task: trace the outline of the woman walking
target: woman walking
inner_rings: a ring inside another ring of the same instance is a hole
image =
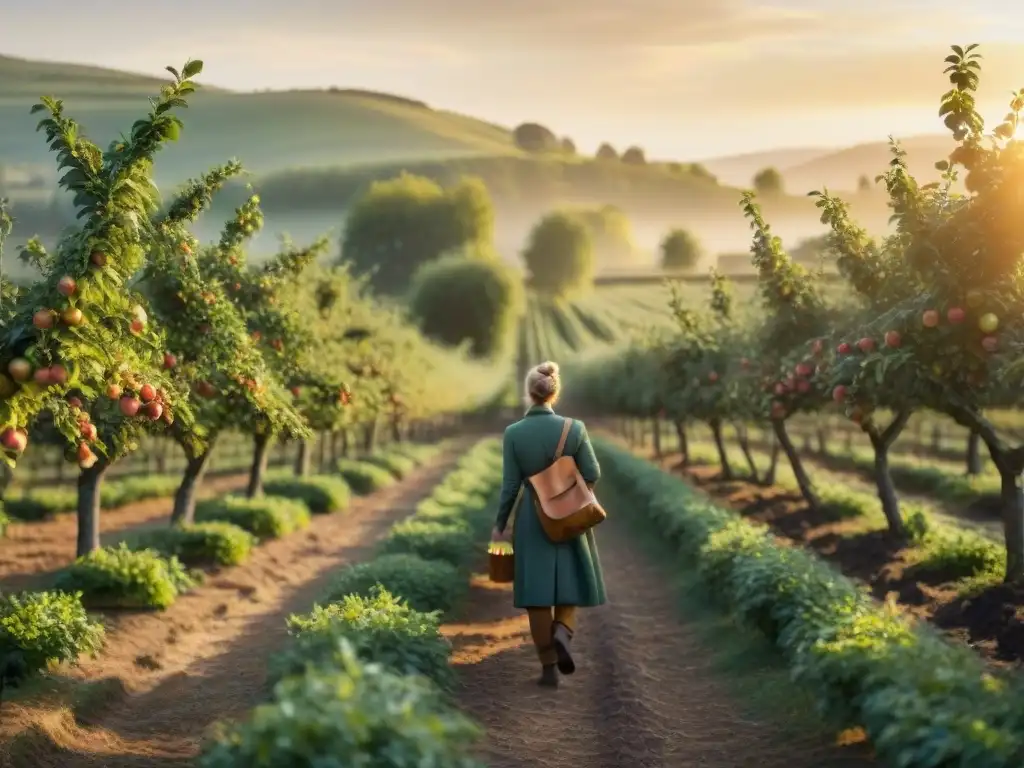
[[[561,383],[557,363],[545,362],[532,369],[525,379],[525,392],[529,408],[524,417],[505,430],[503,445],[503,480],[497,518],[492,537],[495,541],[507,541],[511,535],[515,555],[514,606],[527,610],[531,633],[542,667],[539,685],[557,688],[558,672],[568,676],[576,670],[571,647],[578,608],[598,606],[606,603],[605,589],[593,529],[563,543],[553,543],[546,535],[539,519],[535,499],[527,479],[553,465],[567,420],[555,413],[553,407],[560,395]],[[600,478],[600,468],[583,422],[574,419],[564,441],[563,455],[573,457],[585,482],[592,487]]]

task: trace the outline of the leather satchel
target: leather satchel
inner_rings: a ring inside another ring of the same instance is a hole
[[[574,539],[605,520],[607,515],[597,500],[592,489],[582,477],[574,457],[563,455],[567,438],[573,423],[572,419],[565,419],[561,435],[552,464],[544,470],[529,477],[528,481],[534,492],[536,512],[544,532],[553,543],[560,543]]]

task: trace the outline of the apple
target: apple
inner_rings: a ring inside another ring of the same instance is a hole
[[[864,337],[857,342],[858,349],[865,354],[872,352],[875,348],[875,341],[869,337]]]
[[[798,376],[805,377],[810,376],[813,372],[813,367],[806,363],[801,363],[796,366],[795,371]]]
[[[163,364],[165,369],[173,369],[177,364],[177,357],[169,352],[165,352],[164,356],[164,360]]]
[[[75,396],[70,396],[67,400],[69,406],[74,409],[83,409],[83,401],[79,397]]]
[[[274,349],[279,352],[283,350],[283,342],[279,339],[274,339],[271,344]]]
[[[33,326],[39,330],[49,330],[54,326],[55,314],[52,310],[40,310],[34,313],[32,321],[33,322]]]
[[[84,318],[83,312],[79,309],[74,307],[69,307],[62,312],[61,317],[63,323],[70,327],[76,327],[82,325]]]
[[[8,371],[14,381],[21,382],[27,381],[32,375],[32,366],[30,362],[24,358],[19,357],[12,360],[8,366]]]
[[[140,305],[134,305],[132,309],[132,314],[133,318],[138,320],[144,324],[148,323],[148,315],[145,309]]]
[[[862,424],[864,417],[864,412],[859,408],[855,408],[850,415],[850,420],[857,424]]]
[[[965,310],[960,307],[952,307],[947,312],[947,321],[952,324],[960,324],[965,320],[966,314]]]
[[[83,442],[79,444],[76,453],[77,460],[82,463],[94,454],[89,446],[89,445]]]
[[[803,394],[807,394],[811,389],[811,383],[806,379],[800,379],[797,383],[796,388],[799,393]]]
[[[164,409],[161,403],[154,401],[146,404],[144,408],[144,415],[151,420],[156,421],[162,416]]]
[[[987,352],[992,353],[996,352],[998,348],[998,340],[996,336],[989,335],[982,338],[981,343],[982,348]]]
[[[181,252],[187,255],[192,255],[192,250],[190,246],[187,242],[182,242],[180,245]]]
[[[124,396],[119,401],[119,406],[122,414],[128,417],[133,417],[137,415],[141,407],[141,402],[137,399],[131,396]]]
[[[934,328],[938,326],[940,321],[939,311],[930,309],[925,311],[922,315],[922,324],[928,328]]]
[[[156,397],[156,389],[150,384],[144,384],[141,388],[139,392],[140,397],[143,402],[146,403],[152,402]]]
[[[58,280],[57,287],[57,291],[62,295],[66,297],[72,296],[77,291],[77,285],[75,280],[71,276],[65,275]]]
[[[6,450],[20,453],[23,449],[18,433],[15,429],[8,428],[3,431],[2,435],[0,435],[0,442]]]
[[[120,386],[116,384],[109,384],[106,389],[106,394],[108,398],[113,400],[119,398],[121,394],[122,390]]]
[[[979,318],[978,327],[984,334],[991,334],[995,332],[999,326],[999,318],[993,313],[986,313]]]
[[[708,382],[714,383],[718,381],[719,377],[718,373],[714,371],[708,373]],[[397,404],[396,397],[392,397],[392,403]]]
[[[342,405],[349,405],[352,398],[351,394],[348,391],[342,390],[339,395],[339,400]]]
[[[93,251],[90,256],[90,262],[94,265],[100,267],[106,266],[107,262],[107,257],[105,253],[101,251]]]
[[[852,350],[852,346],[848,343],[844,342],[839,344],[836,351],[840,355],[848,355]]]
[[[35,371],[33,376],[35,383],[46,386],[52,383],[50,368],[40,368]]]
[[[137,335],[142,333],[145,329],[145,323],[138,319],[133,319],[130,323],[130,330],[133,334]]]
[[[259,331],[253,331],[251,335],[252,340],[256,342],[260,341],[262,337],[262,333]]]
[[[66,384],[68,379],[68,373],[66,368],[62,365],[54,365],[49,370],[49,375],[51,383],[59,385]]]
[[[300,387],[296,386],[291,388],[291,392],[294,397],[299,397],[301,393],[301,391]]]
[[[80,431],[84,439],[88,441],[94,441],[97,436],[97,430],[94,424],[86,422],[80,425]]]
[[[833,400],[837,403],[842,403],[846,400],[847,388],[843,385],[838,385],[833,389],[832,396]]]
[[[196,386],[196,390],[199,395],[203,397],[212,397],[216,394],[216,390],[210,382],[206,381],[199,381]]]
[[[785,395],[787,390],[785,385],[779,381],[774,388],[774,392],[777,396],[781,396]]]

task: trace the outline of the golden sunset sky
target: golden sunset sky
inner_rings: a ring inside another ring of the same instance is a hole
[[[572,138],[586,152],[605,139],[620,147],[637,142],[653,157],[697,158],[784,146],[833,146],[943,130],[936,116],[937,99],[945,88],[942,59],[951,43],[981,42],[985,59],[984,105],[991,121],[1003,116],[1007,91],[1024,85],[1024,14],[1006,0],[955,3],[948,0],[780,0],[768,3],[739,0],[491,0],[247,0],[243,2],[184,0],[163,4],[60,0],[36,0],[5,6],[0,34],[0,54],[79,62],[150,73],[192,57],[206,60],[206,82],[239,90],[332,86],[368,88],[398,93],[507,125],[535,119]]]

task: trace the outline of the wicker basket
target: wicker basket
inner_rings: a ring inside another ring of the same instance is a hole
[[[514,564],[515,558],[514,553],[492,553],[489,556],[489,577],[492,582],[497,583],[511,583],[514,579]]]

